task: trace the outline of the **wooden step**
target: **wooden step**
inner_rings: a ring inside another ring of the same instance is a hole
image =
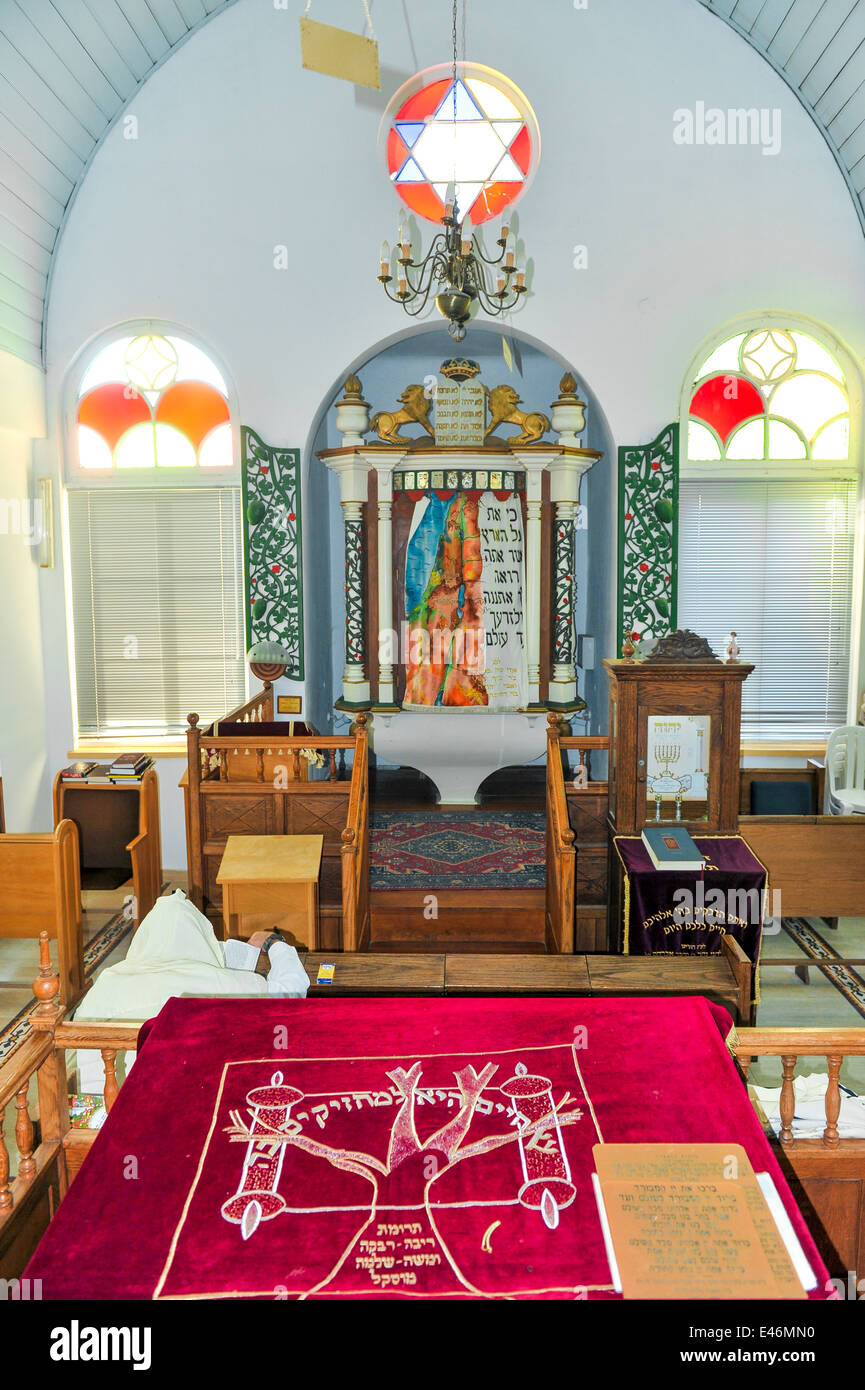
[[[370,893],[371,949],[400,950],[400,943],[406,943],[404,949],[446,949],[452,951],[483,949],[532,951],[545,949],[544,889],[466,890],[431,890],[425,893],[414,890],[378,890]]]

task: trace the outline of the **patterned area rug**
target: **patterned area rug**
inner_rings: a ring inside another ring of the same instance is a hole
[[[89,975],[97,969],[134,927],[126,909],[121,907],[83,948],[85,972]],[[26,1004],[11,1021],[0,1028],[0,1066],[4,1063],[29,1033],[29,1015],[36,1006],[35,999]],[[162,889],[163,895],[170,886],[167,882]],[[34,968],[34,979],[37,972]]]
[[[539,888],[545,884],[545,819],[543,811],[469,811],[461,812],[379,812],[372,814],[370,833],[370,889],[416,889]]]
[[[823,938],[811,921],[803,918],[782,918],[782,928],[813,962],[821,964],[822,972],[861,1016],[865,1018],[865,979],[852,967],[844,964],[837,951]]]

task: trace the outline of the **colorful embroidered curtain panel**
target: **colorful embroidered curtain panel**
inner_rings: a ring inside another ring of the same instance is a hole
[[[432,492],[416,501],[406,555],[405,574],[406,616],[410,633],[404,705],[411,708],[450,707],[508,710],[523,707],[527,697],[524,597],[524,540],[522,510],[518,494],[485,492]]]

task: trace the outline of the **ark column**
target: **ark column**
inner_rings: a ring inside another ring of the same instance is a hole
[[[328,468],[338,476],[344,535],[344,593],[345,615],[344,658],[342,697],[336,707],[369,708],[370,690],[367,667],[367,638],[364,606],[367,563],[363,507],[367,494],[367,465],[357,450],[333,450],[324,457]]]
[[[343,701],[352,706],[365,706],[369,704],[370,690],[366,667],[366,638],[364,614],[365,575],[366,567],[362,502],[344,499],[341,503],[344,525],[345,575],[345,661],[343,675]]]
[[[392,518],[393,465],[392,460],[384,463],[376,462],[378,509],[378,595],[379,633],[371,636],[378,641],[379,663],[379,679],[376,705],[386,708],[394,706],[394,663],[398,658],[398,635],[394,629],[393,616],[393,563]]]
[[[526,590],[525,623],[527,658],[528,708],[539,707],[540,663],[540,615],[542,476],[544,461],[529,461],[523,454],[519,461],[526,471],[526,500],[527,522],[525,568]]]
[[[575,661],[574,619],[575,615],[574,554],[575,529],[579,508],[580,478],[590,464],[589,458],[577,458],[574,453],[563,453],[548,466],[551,478],[551,499],[554,509],[553,578],[553,663],[549,689],[548,704],[552,709],[573,707],[577,702],[577,683]]]

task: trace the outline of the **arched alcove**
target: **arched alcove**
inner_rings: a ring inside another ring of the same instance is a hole
[[[371,411],[394,409],[405,386],[437,376],[442,360],[454,356],[454,345],[443,325],[429,323],[406,330],[378,343],[346,365],[316,411],[304,451],[304,469],[306,533],[304,575],[306,632],[317,636],[308,646],[307,703],[310,721],[318,728],[330,728],[343,717],[332,709],[341,688],[344,625],[343,540],[337,480],[316,457],[321,450],[340,447],[334,408],[349,372],[358,375]],[[556,349],[508,326],[506,337],[513,353],[513,370],[504,359],[502,329],[495,324],[474,323],[463,348],[481,367],[479,379],[489,386],[507,382],[518,392],[524,409],[549,412],[566,369],[577,377],[579,393],[587,405],[583,446],[603,453],[603,458],[584,476],[580,498],[586,510],[587,528],[577,530],[575,549],[575,634],[594,636],[595,663],[613,649],[615,630],[615,448],[605,413],[581,367]],[[602,669],[578,669],[579,693],[588,705],[579,727],[592,732],[607,729],[606,687]],[[406,433],[421,433],[407,426]]]

